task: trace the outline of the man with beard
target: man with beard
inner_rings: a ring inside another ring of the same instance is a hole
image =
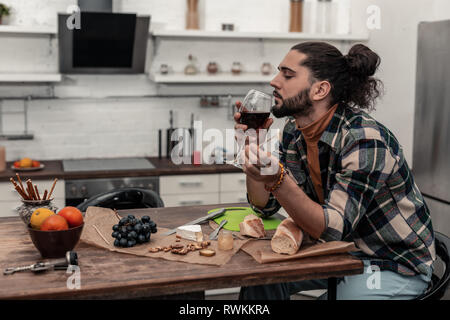
[[[271,82],[276,103],[272,110],[274,117],[287,117],[280,144],[279,171],[272,175],[264,175],[261,170],[261,163],[267,163],[262,158],[257,146],[252,143],[246,146],[243,170],[247,177],[248,200],[253,209],[266,217],[275,213],[282,206],[298,227],[311,237],[323,241],[352,241],[361,250],[355,254],[364,261],[364,274],[338,279],[337,299],[411,299],[423,293],[428,287],[432,272],[432,264],[435,259],[434,235],[429,210],[414,180],[397,139],[388,129],[368,115],[364,110],[373,111],[375,99],[380,95],[381,82],[373,77],[380,63],[380,57],[367,47],[360,44],[353,46],[346,56],[330,44],[319,42],[306,42],[294,46],[279,65],[279,72]],[[241,288],[240,299],[289,299],[291,294],[299,291],[328,288],[326,279]],[[372,270],[379,270],[380,284],[374,287],[368,284]],[[245,125],[239,123],[240,113],[235,113],[236,129],[248,129]],[[268,119],[262,128],[268,129],[274,120]],[[257,163],[248,159],[260,159]]]

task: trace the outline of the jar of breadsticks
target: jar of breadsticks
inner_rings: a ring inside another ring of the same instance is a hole
[[[32,215],[35,210],[41,208],[45,208],[50,210],[56,213],[58,209],[53,203],[53,199],[52,196],[56,183],[58,179],[54,179],[54,181],[50,190],[41,190],[40,192],[38,186],[29,179],[24,182],[23,183],[19,175],[20,174],[16,174],[17,182],[12,177],[10,180],[18,194],[22,203],[16,210],[23,221],[28,226]]]

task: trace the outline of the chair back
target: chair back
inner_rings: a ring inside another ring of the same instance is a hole
[[[89,206],[94,206],[122,210],[126,209],[149,208],[164,207],[164,203],[158,194],[151,190],[136,188],[125,188],[121,189],[118,189],[93,196],[84,202],[78,205],[77,207],[80,211],[85,212]]]
[[[440,259],[444,265],[445,271],[441,277],[435,274],[432,275],[431,284],[430,288],[423,294],[415,299],[413,300],[440,300],[444,295],[448,286],[450,278],[450,255],[449,251],[450,247],[450,239],[446,236],[439,232],[435,232],[435,240],[436,254]]]

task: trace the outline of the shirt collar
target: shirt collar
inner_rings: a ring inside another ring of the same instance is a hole
[[[342,135],[341,131],[341,127],[345,119],[346,108],[345,104],[339,103],[339,104],[330,122],[320,138],[320,140],[328,145],[336,151],[340,148],[340,142]]]

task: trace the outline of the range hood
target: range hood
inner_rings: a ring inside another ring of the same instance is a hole
[[[112,0],[79,0],[78,4],[80,8],[80,29],[67,27],[67,21],[74,18],[69,14],[58,14],[59,55],[59,62],[60,72],[64,74],[133,74],[144,73],[150,20],[150,16],[137,16],[136,14],[112,12]]]

